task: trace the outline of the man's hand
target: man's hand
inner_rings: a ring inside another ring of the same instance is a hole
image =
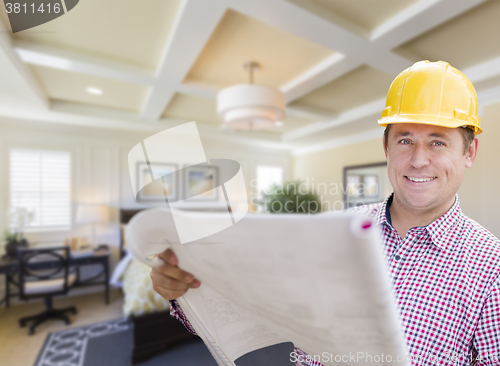
[[[153,283],[153,289],[164,298],[168,300],[174,300],[184,294],[190,288],[198,288],[201,284],[199,280],[195,279],[193,275],[183,270],[178,267],[178,259],[171,249],[167,249],[166,251],[158,255],[158,256],[166,262],[159,267],[152,269],[150,276]]]

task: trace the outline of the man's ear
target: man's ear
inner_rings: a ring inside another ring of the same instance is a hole
[[[382,142],[383,146],[386,159],[387,159],[387,148],[385,142],[385,135],[383,135],[382,138]]]
[[[466,168],[470,168],[475,160],[477,156],[478,146],[478,139],[479,138],[475,137],[474,138],[465,154],[466,159],[465,164]]]

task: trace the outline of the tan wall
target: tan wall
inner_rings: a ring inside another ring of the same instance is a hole
[[[326,183],[329,189],[325,190],[321,185],[319,194],[323,202],[330,202],[324,204],[323,208],[327,210],[329,205],[332,208],[338,210],[342,208],[343,197],[341,189],[330,189],[336,186],[342,188],[343,180],[343,167],[348,166],[384,162],[385,158],[381,139],[372,140],[309,154],[300,156],[293,157],[293,173],[294,179],[299,179],[309,184],[310,189],[317,188],[319,183]]]
[[[472,168],[466,170],[465,175],[459,194],[462,209],[465,214],[480,223],[498,237],[500,236],[500,104],[485,107],[482,117],[481,124],[485,132],[479,136],[479,145],[478,156]],[[293,159],[293,178],[316,183],[336,183],[340,185],[343,181],[343,170],[344,166],[373,163],[385,161],[381,139],[373,140],[295,157]],[[343,200],[342,194],[335,195],[324,195],[323,199],[331,202]]]
[[[479,137],[479,145],[478,156],[473,167],[466,172],[466,177],[459,193],[464,213],[477,221],[498,237],[500,237],[500,165],[500,104],[497,104],[485,107],[482,117],[481,125],[485,131]]]
[[[66,236],[88,236],[92,227],[88,225],[78,225],[75,221],[77,203],[98,203],[108,205],[111,209],[110,224],[95,225],[97,239],[104,243],[117,246],[119,242],[119,232],[118,217],[120,208],[145,208],[140,204],[136,203],[130,180],[128,162],[128,153],[133,146],[151,134],[147,132],[131,132],[95,129],[72,126],[44,124],[39,126],[29,121],[11,121],[4,117],[0,117],[0,233],[7,227],[6,213],[9,202],[9,148],[60,149],[70,151],[72,155],[72,167],[73,229],[69,231],[44,231],[27,233],[27,239],[32,243],[62,243]],[[256,168],[260,165],[270,165],[283,167],[283,178],[287,180],[291,177],[291,158],[287,151],[266,150],[260,147],[247,146],[236,143],[206,139],[202,135],[203,146],[207,157],[211,159],[234,159],[240,163],[245,178],[248,194],[252,194],[251,183],[256,177]],[[4,254],[3,241],[0,240],[0,255]]]

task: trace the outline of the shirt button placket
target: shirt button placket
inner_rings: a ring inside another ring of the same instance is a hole
[[[397,254],[396,254],[392,256],[392,259],[390,264],[391,266],[391,270],[394,283],[397,283],[397,280],[399,276],[401,268],[400,264],[401,256]]]
[[[395,254],[393,255],[391,263],[391,267],[393,268],[393,282],[396,287],[398,287],[398,279],[401,277],[403,269],[403,263],[404,259],[402,255],[397,253],[397,252],[404,253],[407,249],[408,246],[411,241],[411,236],[407,235],[404,239],[401,239],[398,234],[398,248]]]

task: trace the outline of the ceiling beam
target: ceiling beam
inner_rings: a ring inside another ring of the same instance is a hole
[[[168,39],[157,74],[155,84],[148,96],[141,115],[148,119],[158,119],[162,114],[179,87],[218,24],[227,9],[227,0],[184,0],[181,6]]]
[[[219,91],[223,89],[222,86],[205,83],[189,81],[190,82],[185,82],[179,85],[177,89],[178,92],[184,94],[203,98],[208,99],[215,100]]]
[[[500,75],[500,57],[493,59],[481,63],[463,70],[461,71],[474,83],[478,82]]]
[[[307,119],[311,119],[319,121],[325,121],[333,119],[338,117],[338,114],[332,112],[321,108],[311,106],[299,105],[288,105],[286,111],[287,115]]]
[[[164,51],[160,65],[155,75],[150,71],[42,46],[18,42],[14,44],[17,52],[25,62],[88,74],[139,84],[152,86],[142,113],[142,123],[147,119],[157,121],[176,92],[214,99],[219,88],[215,86],[182,82],[219,22],[228,7],[336,52],[332,55],[281,87],[290,102],[299,98],[363,65],[367,64],[394,76],[413,62],[394,53],[392,49],[481,3],[486,0],[419,0],[366,35],[354,31],[339,20],[332,21],[305,10],[286,0],[212,0],[209,5],[206,0],[183,0]],[[369,116],[378,117],[386,100],[378,100],[353,109],[332,118],[321,111],[313,111],[298,107],[289,107],[287,111],[290,115],[300,115],[320,119],[322,115],[328,119],[284,134],[283,141],[289,141]],[[466,70],[476,81],[500,74],[500,60],[492,60],[487,63]],[[33,84],[32,91],[38,89],[47,102],[38,84],[29,71],[19,60],[19,56],[13,53]],[[495,100],[497,94],[492,92],[483,99]]]
[[[337,126],[356,121],[362,118],[379,116],[385,105],[385,98],[383,98],[352,109],[341,114],[337,117],[328,121],[315,123],[292,131],[284,134],[283,137],[283,141],[291,141],[301,137],[333,128]]]
[[[296,156],[308,154],[316,152],[340,147],[374,139],[381,138],[383,134],[384,128],[375,128],[368,130],[364,131],[340,138],[333,139],[328,141],[311,144],[311,146],[299,147],[292,149],[292,155]]]
[[[215,100],[219,91],[224,87],[211,84],[190,81],[182,83],[178,88],[177,92],[184,94],[207,99]],[[323,109],[311,107],[288,105],[286,111],[286,115],[294,116],[300,118],[319,120],[326,120],[337,117],[337,115]]]
[[[362,118],[372,116],[376,119],[380,116],[385,104],[385,98],[352,109],[339,115],[339,117],[325,122],[315,123],[284,134],[283,141],[291,141],[299,138],[344,124],[356,121]],[[474,83],[500,74],[500,57],[464,70],[464,74]],[[492,104],[500,102],[500,86],[478,91],[478,99],[481,115],[483,112],[483,107]]]
[[[46,109],[49,107],[49,103],[48,98],[29,68],[21,60],[12,47],[12,40],[10,36],[11,31],[7,29],[0,20],[0,60],[1,70],[0,75],[3,84],[9,87],[7,98],[22,100],[29,103],[34,103],[39,107]]]
[[[300,98],[342,76],[362,65],[361,59],[356,59],[353,57],[346,58],[344,54],[336,53],[309,69],[294,79],[279,88],[285,93],[287,102],[289,103]]]
[[[347,66],[352,62],[356,66],[365,63],[394,77],[414,62],[393,52],[392,49],[413,38],[485,1],[481,0],[420,0],[394,16],[371,32],[370,41],[351,33],[343,39],[347,30],[341,31],[338,25],[327,22],[321,18],[304,12],[296,14],[291,25],[288,16],[279,22],[272,23],[285,30],[314,42],[344,53],[344,61]],[[327,122],[318,122],[287,133],[283,137],[284,141],[289,141],[304,136],[357,120],[357,115],[378,114],[383,108],[384,102],[377,101],[344,113],[338,117]],[[315,83],[313,70],[309,70],[294,82],[301,86],[290,90],[289,100],[294,100],[321,86],[321,82]],[[276,2],[272,14],[259,14],[258,10],[247,9],[241,5],[237,9],[247,11],[254,17],[260,16],[259,21],[274,21],[282,13],[287,11],[291,13],[299,9],[291,9],[292,5],[286,5],[287,1],[280,0]],[[329,66],[325,61],[325,65],[321,70],[324,75],[331,75],[324,80],[332,81],[355,68],[338,70],[341,63],[331,60]],[[488,66],[489,74],[493,76],[497,71],[498,62],[494,60]],[[341,39],[333,40],[337,44],[327,43],[322,36],[333,34]],[[483,69],[470,69],[471,74],[486,76],[487,72]],[[353,41],[350,48],[341,48],[346,41]],[[296,24],[305,24],[305,27],[295,27]],[[310,17],[317,17],[314,21]],[[307,87],[310,82],[311,88]],[[317,66],[318,70],[322,65]]]
[[[311,144],[308,146],[295,147],[292,151],[293,156],[303,155],[334,148],[361,142],[370,140],[381,137],[383,133],[383,129],[377,128],[369,130],[343,137],[322,142]],[[487,89],[478,92],[479,110],[479,114],[480,116],[484,114],[484,107],[496,103],[500,103],[500,86]],[[380,112],[380,109],[377,114]]]
[[[484,111],[484,107],[488,105],[494,104],[500,102],[500,86],[496,86],[491,88],[480,91],[478,94],[479,114],[481,115]]]
[[[341,23],[329,21],[313,13],[304,10],[289,1],[279,0],[271,2],[266,0],[255,0],[250,3],[244,0],[233,0],[230,6],[240,12],[335,51],[345,56],[345,62],[341,63],[334,59],[330,60],[318,65],[318,69],[322,67],[322,73],[330,75],[323,84],[315,82],[313,70],[309,70],[302,76],[286,85],[288,87],[303,84],[307,86],[309,82],[307,76],[311,78],[310,84],[318,87],[336,79],[355,68],[344,67],[341,71],[335,70],[341,66],[347,65],[351,62],[357,65],[364,63],[374,67],[392,76],[396,76],[403,70],[413,64],[412,60],[392,52],[392,49],[487,0],[421,0],[413,4],[391,18],[371,32],[369,40],[342,27]],[[301,88],[297,88],[297,92],[291,90],[287,100],[292,101],[306,94],[301,93]],[[309,92],[309,87],[302,88]]]
[[[414,61],[402,56],[392,52],[388,51],[385,52],[377,48],[376,46],[369,44],[364,51],[364,55],[363,59],[365,63],[395,78],[400,72],[409,67],[414,63]]]
[[[100,118],[103,121],[123,121],[133,123],[135,127],[140,124],[144,124],[146,130],[156,129],[158,124],[154,121],[146,122],[136,113],[108,108],[85,105],[77,103],[65,102],[53,102],[51,105],[51,111],[61,113],[71,113],[79,116]],[[234,136],[240,139],[244,139],[240,132],[230,129],[224,130],[221,126],[208,123],[196,122],[199,130],[216,136]],[[251,133],[243,135],[249,136],[248,140],[265,141],[275,143],[280,143],[282,138],[278,134],[266,131],[252,131]],[[173,127],[182,123],[192,122],[192,120],[181,119],[177,118],[162,118],[158,121],[166,128]]]
[[[408,41],[449,20],[488,0],[419,0],[392,17],[376,28],[371,32],[370,39],[371,43],[376,47],[385,50],[390,50],[403,44]]]
[[[50,109],[40,112],[40,110],[26,108],[22,109],[12,106],[1,107],[0,113],[4,121],[9,118],[23,120],[31,120],[53,124],[62,124],[99,129],[143,132],[152,134],[190,121],[181,119],[163,118],[154,123],[147,123],[135,113],[108,108],[88,106],[77,103],[61,102],[52,102]],[[292,145],[283,143],[279,134],[267,132],[253,132],[249,134],[241,134],[235,131],[222,129],[218,126],[205,123],[197,123],[197,128],[203,138],[233,142],[239,145],[285,151],[291,151]]]
[[[286,0],[254,0],[250,1],[246,0],[230,0],[229,7],[252,18],[273,26],[334,51],[347,55],[354,54],[363,48],[367,44],[365,39],[336,24],[303,9]]]
[[[334,80],[364,63],[372,66],[391,75],[395,76],[406,67],[410,66],[413,62],[388,50],[373,47],[369,40],[342,27],[340,23],[333,22],[301,8],[286,0],[254,0],[250,2],[243,0],[231,0],[230,7],[246,15],[327,48],[340,54],[322,62],[316,66],[318,70],[311,69],[297,79],[284,86],[290,88],[295,84],[300,85],[304,84],[303,93],[298,86],[296,91],[291,89],[288,101],[292,101],[315,89],[307,88],[308,78],[312,79],[310,85],[319,87]],[[327,79],[320,79],[324,74]],[[315,77],[320,69],[319,77]]]
[[[23,62],[30,64],[68,71],[131,83],[136,84],[150,86],[154,85],[154,73],[149,70],[85,55],[27,42],[21,41],[16,41],[13,45],[16,52]]]

